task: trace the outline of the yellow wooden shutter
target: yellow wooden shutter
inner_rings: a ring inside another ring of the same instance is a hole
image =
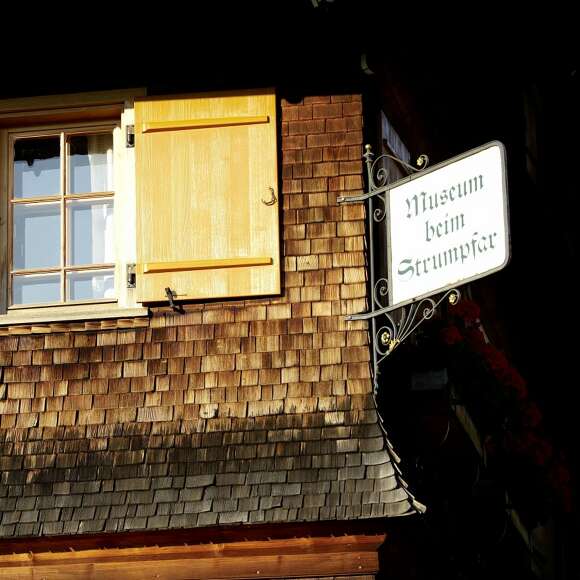
[[[240,297],[280,293],[280,272],[276,135],[276,100],[273,91],[242,92],[142,99],[136,102],[135,112],[137,209],[137,295],[140,302],[167,301],[165,288],[170,288],[177,300]]]

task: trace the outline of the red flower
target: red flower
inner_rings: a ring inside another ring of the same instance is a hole
[[[539,466],[544,466],[553,455],[553,447],[548,441],[542,438],[532,431],[527,429],[515,434],[508,433],[506,439],[506,447],[515,454],[527,458],[535,464]]]
[[[548,479],[551,486],[557,494],[560,500],[563,510],[568,513],[572,511],[573,507],[573,496],[571,486],[571,478],[570,473],[566,465],[562,461],[560,457],[552,464],[548,474]]]
[[[512,367],[507,367],[507,368],[499,370],[496,375],[503,384],[515,390],[517,398],[521,400],[526,398],[528,394],[525,380],[521,376],[517,370]]]
[[[441,338],[446,345],[452,345],[457,343],[463,341],[463,337],[458,328],[454,325],[452,325],[441,330]]]
[[[511,463],[516,470],[524,469],[528,477],[542,480],[533,482],[552,488],[554,498],[558,500],[562,509],[569,512],[573,509],[573,497],[571,479],[565,460],[561,457],[556,457],[552,444],[537,430],[542,422],[542,413],[537,404],[527,399],[528,395],[526,382],[517,370],[511,366],[503,353],[487,341],[484,333],[479,324],[480,309],[472,300],[462,300],[450,312],[459,320],[457,325],[451,324],[441,331],[441,340],[449,346],[464,340],[469,348],[480,357],[496,380],[487,393],[489,398],[484,397],[478,402],[482,405],[501,404],[505,414],[504,429],[496,440],[489,434],[483,443],[489,456],[499,455]]]
[[[476,352],[481,354],[486,345],[485,339],[480,329],[476,327],[470,327],[465,330],[465,335],[468,343],[471,348]]]
[[[484,356],[488,365],[494,373],[498,376],[509,369],[509,364],[505,355],[491,344],[487,344],[482,350],[482,353]]]
[[[528,430],[517,433],[506,433],[505,443],[507,450],[515,455],[523,456],[527,455],[529,450],[533,444],[532,433]]]
[[[527,398],[528,394],[528,391],[526,386],[524,382],[520,382],[522,383],[516,383],[512,384],[512,387],[516,390],[517,398],[521,400]]]
[[[566,485],[570,483],[571,479],[570,473],[567,467],[558,459],[552,466],[550,472],[550,479],[554,486],[558,487]]]
[[[502,382],[502,377],[509,375],[510,369],[509,364],[505,355],[490,343],[480,342],[478,344],[475,333],[469,336],[473,349],[482,356],[485,362],[496,378]]]
[[[522,417],[521,419],[524,426],[533,428],[538,426],[542,420],[542,414],[540,410],[537,405],[533,402],[527,402],[520,405],[520,408],[522,412]]]
[[[452,312],[457,316],[463,319],[466,323],[470,323],[475,322],[479,319],[480,315],[480,309],[478,305],[474,302],[470,300],[460,300],[454,308]]]
[[[535,464],[541,466],[545,465],[548,461],[553,455],[553,447],[548,441],[541,438],[537,437],[534,445],[532,451],[532,459]]]

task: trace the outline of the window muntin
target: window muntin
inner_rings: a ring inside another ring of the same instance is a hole
[[[11,138],[12,166],[9,185],[10,263],[9,289],[10,305],[16,307],[95,301],[110,301],[115,299],[113,210],[114,204],[113,163],[113,125],[14,134]]]

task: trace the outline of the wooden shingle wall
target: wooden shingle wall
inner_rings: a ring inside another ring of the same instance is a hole
[[[344,315],[366,309],[365,225],[363,205],[337,206],[336,196],[362,192],[362,106],[360,95],[306,97],[299,104],[282,101],[282,213],[284,248],[283,296],[272,299],[188,305],[182,315],[165,308],[153,309],[151,319],[143,319],[4,328],[0,337],[0,536],[26,536],[266,522],[307,521],[400,515],[413,510],[409,496],[399,481],[377,419],[371,392],[367,323],[344,321]]]

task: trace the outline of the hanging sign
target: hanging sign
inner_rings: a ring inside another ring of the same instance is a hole
[[[390,189],[388,196],[388,253],[389,307],[403,305],[433,294],[488,275],[505,267],[510,257],[505,152],[503,144],[495,141],[460,155],[421,173],[406,178]]]

